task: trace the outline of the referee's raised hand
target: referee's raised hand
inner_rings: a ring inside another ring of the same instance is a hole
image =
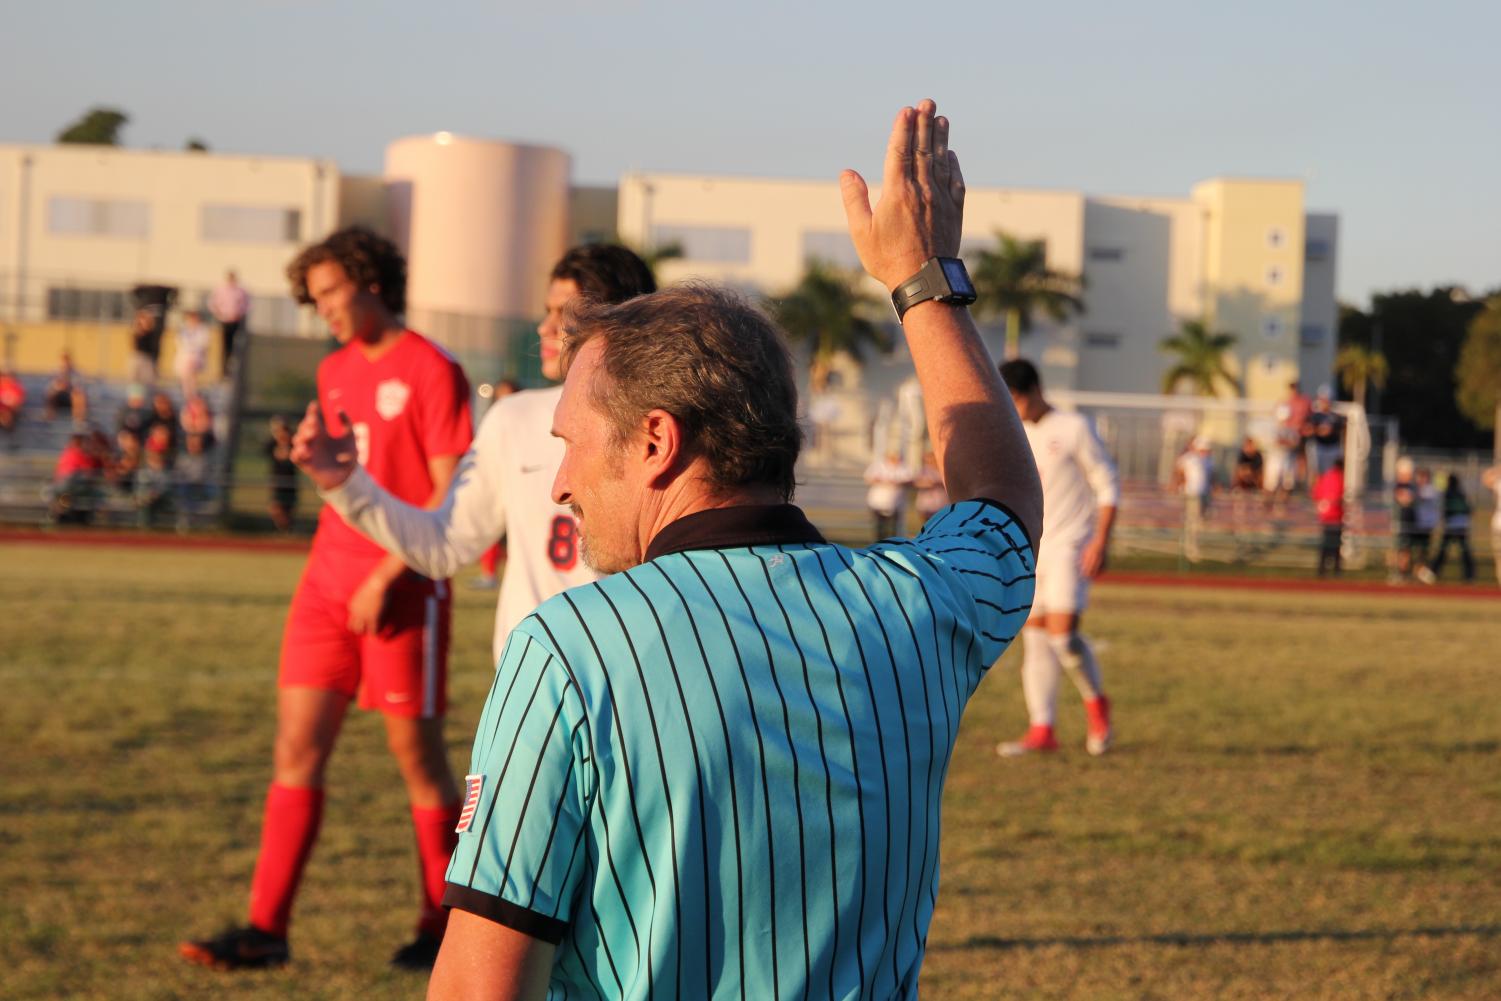
[[[340,411],[339,416],[344,428],[343,436],[330,435],[317,402],[309,404],[293,438],[290,458],[314,483],[320,490],[332,490],[343,484],[353,470],[357,460],[357,447],[353,429],[347,416]]]
[[[949,147],[949,120],[936,114],[936,103],[925,99],[915,108],[905,107],[896,116],[886,151],[880,200],[872,209],[867,183],[856,170],[843,171],[840,186],[852,239],[865,269],[890,290],[914,274],[931,257],[955,257],[959,250],[965,187],[957,156]]]

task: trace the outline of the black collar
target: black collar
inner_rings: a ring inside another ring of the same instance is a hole
[[[798,507],[790,504],[748,505],[705,510],[684,516],[666,526],[652,540],[645,555],[646,562],[668,554],[692,550],[748,547],[761,545],[823,543],[824,538]]]

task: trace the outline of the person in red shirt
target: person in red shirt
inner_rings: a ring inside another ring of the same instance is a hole
[[[0,429],[9,434],[14,434],[26,396],[25,386],[8,369],[0,369]]]
[[[443,739],[450,604],[448,582],[422,578],[352,529],[331,507],[323,507],[307,564],[288,613],[280,661],[274,776],[266,800],[260,853],[252,882],[248,924],[214,938],[181,943],[180,953],[190,961],[223,969],[277,966],[289,961],[287,933],[295,892],[321,823],[326,767],[349,702],[383,713],[388,742],[405,782],[417,841],[424,900],[416,940],[395,952],[392,964],[413,969],[430,968],[447,922],[441,899],[461,804]],[[442,500],[459,457],[468,450],[472,432],[468,385],[461,368],[443,349],[402,325],[407,265],[394,245],[366,229],[352,226],[303,251],[287,269],[295,299],[314,306],[342,347],[319,364],[318,406],[336,435],[352,430],[360,462],[379,484],[408,503],[434,506]]]
[[[1327,568],[1331,566],[1336,577],[1342,572],[1341,557],[1342,531],[1344,516],[1344,460],[1340,458],[1334,460],[1330,468],[1320,475],[1313,488],[1312,497],[1315,502],[1322,533],[1318,565],[1318,576],[1325,576]]]

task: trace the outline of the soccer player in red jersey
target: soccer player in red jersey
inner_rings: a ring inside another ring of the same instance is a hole
[[[273,780],[266,799],[261,848],[252,884],[248,924],[211,939],[181,943],[180,952],[188,960],[226,970],[279,965],[288,961],[287,931],[296,888],[317,836],[323,807],[325,768],[350,701],[383,713],[389,746],[405,780],[416,836],[424,895],[417,938],[391,958],[398,967],[430,968],[447,920],[440,903],[461,802],[442,739],[451,602],[447,583],[419,576],[349,527],[331,507],[325,507],[287,619],[281,653]],[[319,407],[336,435],[352,429],[360,464],[386,489],[412,505],[436,505],[444,496],[458,459],[469,448],[472,432],[468,381],[452,356],[402,324],[407,267],[395,245],[369,231],[354,226],[304,250],[287,269],[296,299],[314,305],[341,346],[318,366]]]

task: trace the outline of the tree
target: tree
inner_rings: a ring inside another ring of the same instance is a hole
[[[56,141],[61,144],[78,144],[116,146],[120,144],[120,132],[129,120],[129,115],[117,109],[102,107],[93,107],[58,134]]]
[[[1173,358],[1173,363],[1164,374],[1163,389],[1165,394],[1173,394],[1181,382],[1187,381],[1196,394],[1209,396],[1219,396],[1218,384],[1223,382],[1239,394],[1241,386],[1228,367],[1227,356],[1237,339],[1235,334],[1225,331],[1210,331],[1204,321],[1190,320],[1181,322],[1179,333],[1163,338],[1160,343],[1161,349]]]
[[[977,313],[982,317],[1004,316],[1006,321],[1006,358],[1018,358],[1021,334],[1030,330],[1034,313],[1041,311],[1060,323],[1072,313],[1081,313],[1085,307],[1080,297],[1083,287],[1082,277],[1055,271],[1047,267],[1045,244],[1041,241],[1020,240],[998,230],[995,249],[981,249],[974,256],[973,282],[977,295]]]
[[[1454,374],[1457,384],[1455,397],[1458,409],[1480,428],[1495,429],[1498,409],[1501,405],[1501,293],[1490,298],[1483,309],[1470,322]]]
[[[810,262],[799,283],[783,296],[771,302],[772,311],[791,341],[810,344],[812,351],[810,382],[813,390],[820,392],[826,389],[835,356],[843,352],[858,363],[863,362],[866,346],[873,346],[884,352],[891,350],[892,342],[887,330],[866,315],[884,304],[862,289],[859,276],[815,259]]]
[[[1334,370],[1346,390],[1350,391],[1355,402],[1364,411],[1366,404],[1366,389],[1369,384],[1379,390],[1385,386],[1389,373],[1389,367],[1385,356],[1375,349],[1357,344],[1348,344],[1340,349],[1334,361]]]

